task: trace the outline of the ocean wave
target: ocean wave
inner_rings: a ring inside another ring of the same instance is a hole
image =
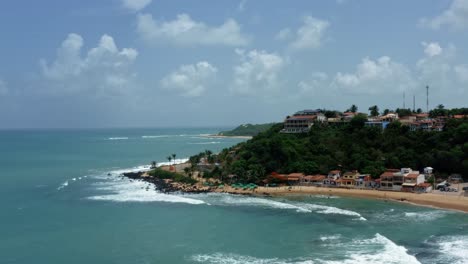
[[[56,189],[59,190],[66,188],[69,184],[69,182],[67,181],[64,182]]]
[[[293,203],[282,201],[278,201],[271,199],[262,198],[256,197],[247,197],[238,195],[224,194],[204,194],[200,195],[194,196],[207,201],[211,204],[216,205],[229,205],[248,206],[269,208],[278,209],[294,210],[300,213],[311,213],[313,212],[321,214],[335,214],[351,216],[356,217],[361,220],[365,221],[366,219],[360,214],[356,212],[335,207],[329,206],[305,203]]]
[[[419,221],[432,221],[443,217],[445,216],[450,212],[439,210],[434,210],[432,211],[410,212],[405,212],[404,215],[407,218]]]
[[[190,142],[186,144],[197,145],[203,145],[216,144],[220,144],[223,142],[217,141],[212,141],[208,142]]]
[[[76,177],[69,179],[65,181],[57,187],[57,190],[61,190],[69,186],[70,184],[70,183],[82,180],[88,177],[89,176],[83,176],[81,177]]]
[[[398,245],[383,235],[378,233],[373,237],[368,239],[356,240],[343,244],[336,244],[331,250],[329,255],[332,260],[324,259],[312,259],[312,257],[300,257],[292,259],[268,258],[261,258],[250,256],[231,254],[216,253],[212,254],[201,254],[192,256],[190,260],[201,263],[224,263],[235,264],[239,263],[262,264],[266,263],[279,264],[294,264],[292,263],[303,264],[313,263],[322,264],[369,264],[380,263],[395,264],[399,263],[412,264],[421,264],[416,258],[408,253],[406,248]],[[346,259],[336,260],[337,252],[345,252]],[[332,239],[337,239],[341,237],[338,235],[329,237]],[[328,252],[321,252],[321,256]],[[327,238],[321,241],[326,241],[328,237]]]
[[[298,260],[289,259],[283,260],[276,258],[256,258],[256,257],[233,254],[213,253],[215,254],[201,254],[192,256],[191,260],[196,262],[205,263],[218,264],[216,263],[227,264],[286,264],[290,264],[294,263],[301,264],[313,264],[314,262],[310,260],[304,260],[296,259]]]
[[[155,190],[151,184],[141,181],[134,181],[124,178],[118,178],[113,181],[96,183],[94,189],[98,191],[104,191],[107,193],[87,197],[87,199],[92,200],[122,202],[163,202],[176,203],[199,204],[205,204],[205,202],[200,200],[178,196],[179,195],[165,194]]]
[[[366,221],[367,219],[365,218],[360,214],[356,212],[349,210],[337,208],[338,207],[329,206],[314,204],[308,204],[304,203],[299,206],[312,210],[310,211],[313,211],[322,214],[336,214],[341,215],[354,216],[359,218],[359,220]]]
[[[228,204],[229,205],[255,206],[258,207],[266,207],[278,209],[289,209],[295,210],[302,213],[308,213],[312,212],[311,210],[291,204],[272,200],[254,197],[245,197],[233,195],[223,195],[219,201],[224,205]]]
[[[320,240],[323,241],[335,241],[340,239],[341,237],[341,235],[339,234],[335,235],[321,236],[320,235]]]
[[[441,263],[445,263],[462,264],[468,263],[468,256],[467,252],[468,246],[468,236],[464,235],[455,235],[451,236],[446,236],[440,237],[435,239],[435,242],[429,243],[436,248],[442,254],[437,257],[437,261]]]
[[[335,260],[330,261],[326,260],[319,260],[318,263],[335,264],[356,264],[377,263],[398,264],[402,263],[409,264],[420,264],[416,257],[409,254],[404,246],[400,246],[381,234],[377,233],[373,238],[361,240],[355,240],[350,243],[344,245],[347,251],[347,259],[337,261]]]
[[[173,136],[174,135],[145,135],[143,136],[140,137],[144,139],[159,138],[165,138]]]
[[[150,171],[150,165],[143,165],[130,168],[113,170],[108,172],[93,176],[99,182],[96,182],[92,185],[94,190],[99,193],[86,198],[89,200],[121,202],[164,202],[175,203],[198,204],[205,204],[205,202],[201,200],[170,194],[164,194],[154,189],[152,184],[142,181],[119,177],[122,173],[129,172]],[[176,159],[174,163],[182,163],[187,161],[189,159],[186,158],[182,159]],[[169,164],[167,163],[163,162],[158,164],[158,166]]]
[[[127,140],[130,138],[126,137],[109,137],[108,140]]]

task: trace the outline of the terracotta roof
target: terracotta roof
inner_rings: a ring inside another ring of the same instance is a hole
[[[454,115],[453,118],[458,119],[468,118],[468,115]]]
[[[419,175],[419,173],[411,173],[405,176],[405,178],[407,178],[416,179]]]
[[[390,177],[394,176],[394,172],[388,171],[384,172],[384,173],[379,176],[381,177]]]
[[[322,181],[327,177],[323,175],[316,175],[312,177],[312,180],[315,181]]]
[[[330,174],[337,174],[341,172],[340,170],[333,170],[328,173]]]
[[[291,174],[287,175],[288,178],[292,177],[299,178],[304,177],[304,174],[302,173],[289,173]]]

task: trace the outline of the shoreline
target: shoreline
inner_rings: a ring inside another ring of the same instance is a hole
[[[417,194],[417,193],[396,192],[372,190],[358,189],[333,188],[309,186],[295,186],[291,187],[258,187],[255,191],[247,190],[237,190],[231,187],[226,187],[222,189],[217,189],[213,192],[223,193],[240,194],[244,195],[248,194],[256,196],[280,196],[303,195],[323,195],[338,196],[373,199],[392,201],[431,208],[450,210],[459,212],[468,213],[468,198],[460,195],[455,196],[430,193]]]
[[[253,190],[246,190],[235,188],[225,184],[222,188],[215,186],[204,186],[198,177],[194,178],[199,181],[197,184],[189,185],[146,176],[145,172],[129,172],[122,175],[132,179],[137,179],[152,183],[157,190],[167,193],[177,192],[188,193],[205,193],[209,192],[216,193],[223,193],[258,196],[280,196],[303,195],[316,195],[339,196],[392,201],[431,208],[450,210],[459,212],[468,213],[468,197],[462,196],[462,194],[456,195],[448,195],[432,193],[416,193],[372,190],[366,189],[318,187],[316,186],[295,186],[269,187],[259,186]],[[186,163],[180,163],[175,165],[179,172],[183,171],[184,167],[189,165]],[[170,166],[164,165],[159,168],[169,171]]]

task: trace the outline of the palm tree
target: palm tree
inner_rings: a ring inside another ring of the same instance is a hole
[[[169,162],[169,166],[170,165],[172,158],[173,157],[169,156],[167,158]]]
[[[156,168],[157,164],[157,162],[156,161],[152,161],[151,163],[151,167],[149,168],[153,169]]]
[[[172,154],[172,156],[174,164],[174,170],[176,173],[176,154]]]
[[[347,111],[348,112],[356,113],[358,109],[358,107],[357,106],[353,104]]]
[[[373,118],[374,117],[379,115],[379,109],[377,105],[376,105],[369,107],[370,114]]]

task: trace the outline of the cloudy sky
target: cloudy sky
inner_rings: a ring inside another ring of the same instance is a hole
[[[287,115],[303,108],[323,108],[343,110],[355,103],[362,111],[377,103],[381,109],[402,107],[405,92],[407,107],[412,105],[412,96],[416,95],[416,106],[425,109],[425,86],[430,85],[430,108],[442,103],[447,107],[466,107],[468,100],[468,0],[416,0],[412,1],[334,0],[313,1],[227,0],[182,1],[178,0],[87,0],[79,1],[45,0],[40,1],[6,0],[0,2],[0,128],[148,127],[236,125],[242,123],[258,123],[282,120]]]

